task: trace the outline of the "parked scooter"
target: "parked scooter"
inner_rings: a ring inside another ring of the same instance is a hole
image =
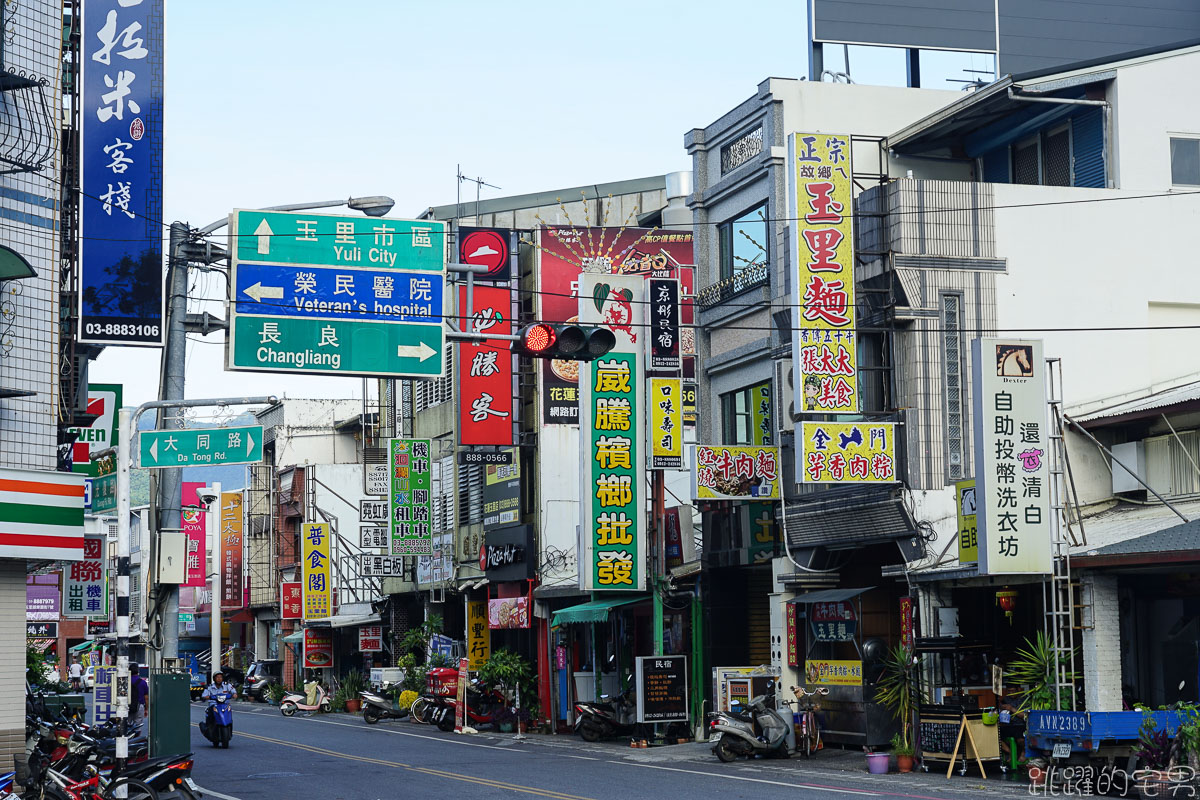
[[[402,719],[409,716],[409,709],[401,709],[397,700],[393,699],[386,693],[389,687],[385,685],[380,691],[365,690],[360,693],[363,703],[362,709],[364,721],[368,724],[374,724],[384,719]]]
[[[307,702],[308,698],[306,693],[292,692],[286,694],[280,703],[280,711],[284,716],[291,717],[298,711],[310,712],[319,711],[325,713],[331,712],[331,702],[323,686],[317,683],[315,695],[316,702],[311,704]]]
[[[496,689],[488,689],[477,678],[467,686],[466,697],[467,705],[465,722],[472,727],[495,724],[495,715],[499,710],[508,706],[507,698]],[[457,709],[455,700],[448,699],[438,705],[431,719],[443,732],[453,731],[456,725]]]
[[[229,694],[220,694],[215,697],[216,702],[209,705],[203,722],[199,724],[202,735],[212,743],[214,747],[228,748],[232,735],[232,710],[229,704],[233,691],[232,686]]]
[[[788,759],[790,752],[787,739],[790,725],[774,707],[776,703],[774,681],[769,684],[768,693],[751,698],[746,711],[715,712],[709,714],[709,724],[710,734],[715,736],[713,751],[721,762],[730,762],[741,756],[761,755]]]
[[[631,678],[627,676],[624,691],[614,699],[604,695],[601,702],[579,701],[575,703],[576,720],[575,730],[585,742],[596,742],[605,737],[635,734],[638,724],[636,720],[636,702],[633,689],[629,684]]]

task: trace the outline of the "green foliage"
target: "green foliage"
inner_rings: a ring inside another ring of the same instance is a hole
[[[894,755],[901,756],[912,756],[914,753],[914,748],[900,732],[897,732],[892,738],[890,743],[891,751]]]
[[[359,671],[351,671],[344,676],[341,681],[341,687],[345,692],[348,699],[354,699],[358,697],[360,693],[367,688],[367,680],[363,673]]]
[[[425,664],[426,671],[436,668],[442,668],[454,666],[451,658],[443,653],[431,653],[428,657]]]
[[[44,655],[32,647],[27,645],[26,652],[26,680],[30,683],[36,685],[43,685],[47,680],[49,670]]]
[[[1181,705],[1179,710],[1181,721],[1177,734],[1180,746],[1184,752],[1195,758],[1200,758],[1200,710],[1192,704]]]
[[[344,688],[339,688],[334,694],[331,700],[331,707],[333,712],[344,712],[346,709],[346,702],[348,698]]]
[[[524,691],[526,686],[531,680],[532,671],[529,664],[519,655],[508,650],[501,649],[492,652],[487,660],[478,671],[478,676],[482,682],[489,686],[499,688],[509,693],[513,692],[519,687]]]
[[[398,659],[397,666],[404,670],[404,676],[400,685],[401,689],[405,691],[411,691],[419,694],[424,691],[426,682],[425,671],[417,666],[415,656],[409,652]]]
[[[283,685],[279,683],[271,683],[267,689],[267,693],[270,698],[275,704],[279,704],[282,700],[285,694],[285,689]]]
[[[429,641],[433,635],[442,633],[443,627],[443,618],[436,615],[431,615],[420,625],[409,630],[398,637],[396,644],[399,652],[403,655],[412,655],[418,665],[423,663],[427,652]]]
[[[1076,651],[1067,656],[1060,656],[1055,653],[1050,639],[1040,630],[1033,641],[1026,639],[1024,649],[1018,650],[1016,659],[1008,664],[1007,676],[1012,682],[1027,687],[1015,693],[1022,699],[1020,710],[1047,710],[1055,708],[1055,677],[1058,665],[1068,667],[1073,662]],[[1065,709],[1074,709],[1074,699],[1068,686],[1059,690],[1060,708]],[[1064,674],[1070,681],[1078,678],[1077,674],[1069,670]]]
[[[911,755],[910,734],[912,715],[919,697],[918,672],[911,651],[902,644],[898,644],[889,651],[884,663],[884,669],[876,690],[876,701],[890,710],[894,719],[900,722],[901,730],[897,735],[903,748]],[[892,749],[896,752],[896,744],[894,739]]]
[[[1167,769],[1171,761],[1172,745],[1170,734],[1166,728],[1159,728],[1156,721],[1151,713],[1147,712],[1143,714],[1142,724],[1139,730],[1138,744],[1135,753],[1144,768],[1158,770]]]

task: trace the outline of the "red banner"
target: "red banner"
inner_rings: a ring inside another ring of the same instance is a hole
[[[508,341],[491,339],[482,341],[461,341],[459,348],[459,384],[460,444],[512,446],[513,385],[512,353]],[[504,286],[495,287],[476,285],[473,294],[473,314],[471,319],[459,319],[462,330],[510,336],[514,331],[511,310],[511,290]],[[459,296],[460,317],[466,317],[466,286],[461,286]]]
[[[786,613],[786,628],[787,662],[790,667],[800,667],[797,623],[797,605],[789,603],[785,605]]]
[[[298,620],[303,618],[303,599],[302,582],[283,582],[280,587],[281,619],[287,620],[291,619]]]
[[[244,534],[243,513],[243,494],[239,492],[222,492],[220,505],[221,545],[220,555],[221,583],[221,608],[235,610],[245,607],[245,583],[243,575]]]
[[[911,649],[914,643],[913,608],[913,601],[911,597],[900,597],[900,603],[901,625],[901,642],[904,647]]]
[[[320,669],[333,667],[333,633],[331,629],[304,629],[304,669]]]
[[[207,587],[207,576],[206,515],[204,511],[200,510],[197,489],[206,485],[202,482],[183,482],[182,487],[182,501],[181,526],[187,540],[186,571],[184,586],[191,587]]]

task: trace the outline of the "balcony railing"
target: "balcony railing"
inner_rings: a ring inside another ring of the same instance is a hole
[[[696,305],[702,309],[717,305],[731,298],[757,287],[770,284],[770,263],[762,263],[750,266],[719,282],[704,288],[698,291],[695,298]]]

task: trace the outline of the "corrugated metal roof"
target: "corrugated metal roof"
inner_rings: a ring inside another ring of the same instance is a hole
[[[1143,413],[1182,403],[1200,400],[1200,380],[1141,397],[1117,403],[1082,414],[1071,415],[1072,419],[1082,424],[1098,420]]]
[[[1071,547],[1071,556],[1087,555],[1113,545],[1142,537],[1180,524],[1180,518],[1167,507],[1159,504],[1141,505],[1123,502],[1102,513],[1084,520],[1087,542],[1083,547]],[[1200,499],[1186,502],[1173,502],[1173,506],[1190,519],[1200,519]]]
[[[784,514],[789,545],[793,551],[817,546],[829,548],[851,548],[863,545],[910,538],[916,536],[916,525],[904,504],[898,487],[858,485],[849,487],[837,487],[805,496],[803,500],[787,503]]]
[[[1088,556],[1104,556],[1144,554],[1200,550],[1200,518],[1186,523],[1180,523],[1156,532],[1108,545],[1104,547],[1090,549],[1077,555]]]

